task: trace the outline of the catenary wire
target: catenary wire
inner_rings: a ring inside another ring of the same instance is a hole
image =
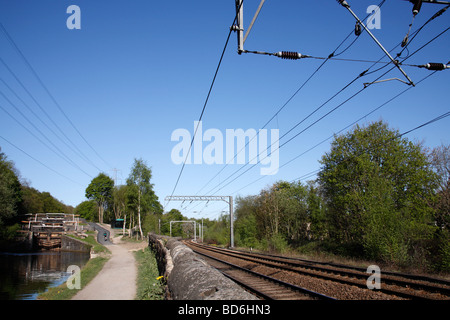
[[[334,108],[321,117],[310,125],[305,129],[295,135],[278,147],[279,149],[308,129],[333,112],[358,95],[370,86],[370,83],[369,86],[365,86],[361,89]],[[441,36],[450,29],[449,27],[430,40],[426,43],[403,60],[404,61],[410,58],[425,47],[435,40]],[[247,163],[241,167],[209,191],[209,193],[211,192],[240,171],[250,163]],[[238,176],[233,179],[213,193],[216,193],[236,180],[258,164],[254,164]],[[382,77],[394,69],[396,68],[394,66],[376,79],[376,80],[371,83],[378,81]],[[350,85],[348,83],[345,87],[338,92],[341,92],[345,88],[346,88]],[[352,83],[365,72],[356,77],[351,83]],[[279,138],[277,142],[286,135],[286,134]],[[326,103],[327,103],[331,100],[329,99]],[[323,107],[322,104],[319,108]],[[297,124],[294,126],[298,126],[298,122]],[[336,95],[332,96],[335,97]],[[300,121],[303,122],[304,120]]]
[[[393,101],[413,88],[410,86],[394,96],[379,106],[373,109],[372,110],[338,131],[334,133],[330,136],[324,139],[310,148],[286,162],[278,168],[280,169],[291,163],[321,145],[327,141],[331,139],[336,135],[353,126],[359,122]],[[231,194],[235,194],[246,188],[251,185],[267,177],[268,176],[262,176],[257,179],[253,181],[236,191]],[[423,82],[436,73],[438,71],[433,71],[435,72],[429,74],[425,77],[420,80],[416,83],[416,86]],[[299,178],[292,180],[293,181],[299,180]],[[309,175],[309,173],[305,175]]]
[[[82,139],[90,148],[107,166],[112,167],[92,146],[86,139],[65,112],[61,106],[50,91],[41,78],[32,66],[21,50],[6,29],[0,21],[0,29],[6,37],[8,41],[31,72],[57,107],[64,117],[78,134]],[[76,145],[71,140],[66,137],[74,146]],[[64,136],[67,136],[63,132],[59,129]],[[51,122],[56,125],[54,121]]]
[[[317,57],[310,57],[317,59],[322,59],[324,60],[312,73],[300,86],[272,116],[262,127],[263,130],[274,118],[278,116],[281,112],[306,85],[319,71],[325,64],[328,60],[333,59],[337,59],[342,60],[344,59],[334,58],[342,54],[350,48],[360,36],[356,37],[354,41],[339,53],[335,53],[348,39],[354,32],[353,29],[340,43],[333,51],[329,56],[325,58]],[[238,150],[233,159],[231,159],[220,169],[218,173],[211,178],[196,194],[198,194],[208,185],[231,163],[235,160],[239,153],[243,151],[247,146],[256,136],[252,136],[249,140],[240,150]],[[384,4],[386,0],[384,0],[377,6],[379,8]],[[369,14],[364,20],[371,15]],[[362,60],[358,60],[359,62],[363,62]]]
[[[174,187],[171,193],[172,197],[177,187],[185,167],[186,162],[191,150],[200,122],[201,121],[205,111],[217,76],[224,56],[226,51],[231,34],[233,30],[230,28],[228,35],[217,66],[206,98],[203,107],[193,136],[187,153],[181,169],[178,176]],[[232,25],[236,23],[238,16],[239,10],[245,1],[242,1],[237,9]],[[170,197],[168,201],[165,205],[164,208],[170,203]]]
[[[2,139],[13,147],[20,151],[44,167],[62,177],[72,182],[81,186],[83,186],[83,185],[64,175],[50,167],[41,161],[35,158],[22,149],[11,142],[5,138],[1,136],[0,137]]]

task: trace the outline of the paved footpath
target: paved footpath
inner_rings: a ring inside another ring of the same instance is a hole
[[[103,268],[95,278],[85,287],[72,298],[74,300],[134,300],[136,293],[136,286],[137,268],[133,252],[130,251],[130,246],[126,244],[121,244],[119,240],[114,239],[115,244],[109,245],[107,246],[112,254],[111,258],[106,262]]]

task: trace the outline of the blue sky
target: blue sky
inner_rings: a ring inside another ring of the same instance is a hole
[[[0,31],[0,56],[39,104],[72,142],[66,140],[1,62],[0,77],[21,99],[17,98],[1,80],[0,89],[9,100],[0,95],[0,105],[31,131],[32,135],[0,109],[0,135],[42,163],[65,176],[60,176],[1,139],[0,147],[32,187],[49,192],[67,204],[75,206],[84,200],[85,188],[100,170],[112,176],[117,168],[120,182],[125,182],[134,158],[143,158],[152,169],[155,190],[161,201],[172,192],[181,168],[171,161],[171,150],[178,143],[171,141],[172,131],[181,128],[194,132],[194,123],[199,117],[235,13],[234,1],[122,1],[0,0],[0,21],[64,112],[95,151],[91,149],[70,124],[4,35]],[[250,54],[237,55],[236,34],[232,35],[203,118],[203,131],[213,128],[225,133],[226,129],[260,129],[319,66],[323,60],[305,59],[294,61]],[[271,52],[294,51],[317,57],[327,57],[352,30],[355,24],[354,18],[335,1],[280,1],[267,0],[245,45],[245,49]],[[223,165],[186,165],[174,195],[252,195],[278,180],[292,180],[320,168],[318,160],[330,147],[329,140],[280,169],[276,175],[261,177],[259,164],[216,193],[213,188],[242,166],[229,164],[209,185],[204,185],[222,169]],[[373,110],[409,87],[398,80],[373,85],[279,149],[280,166]],[[448,98],[450,69],[438,73],[359,122],[363,124],[382,119],[401,132],[411,129],[449,110]],[[281,136],[372,64],[367,62],[333,61],[327,62],[266,128],[278,129]],[[411,3],[399,0],[387,0],[381,8],[381,29],[371,31],[389,51],[405,37],[412,18]],[[450,32],[446,32],[405,62],[414,65],[450,61]],[[358,80],[281,140],[281,144],[360,90],[365,82],[373,81],[388,68]],[[450,142],[449,117],[407,135],[408,139],[423,142],[429,149]],[[364,32],[354,44],[338,58],[378,61],[384,53]],[[183,204],[171,202],[165,209],[180,208],[186,216],[215,218],[228,206],[224,203]],[[450,12],[446,12],[423,29],[409,46],[410,54],[449,27]],[[34,135],[47,142],[8,101],[13,103],[56,146],[73,162],[73,166],[45,147]],[[81,10],[81,30],[69,30],[66,25],[68,5],[78,5]],[[413,32],[440,9],[442,5],[424,4],[412,27]],[[244,5],[244,28],[248,26],[260,0],[247,0]],[[378,1],[348,1],[356,14],[363,18],[369,5],[378,5]],[[415,83],[429,74],[429,70],[403,66]],[[404,78],[396,68],[382,78]],[[21,100],[45,122],[46,126],[30,112]],[[346,47],[356,36],[352,35],[342,48]]]

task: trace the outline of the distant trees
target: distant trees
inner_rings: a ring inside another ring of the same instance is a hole
[[[12,240],[15,236],[15,232],[19,227],[20,216],[29,213],[40,213],[57,212],[70,213],[73,211],[73,207],[67,205],[56,199],[48,192],[41,192],[29,186],[29,182],[21,181],[18,170],[14,166],[13,162],[7,159],[7,157],[4,153],[0,152],[0,239]]]
[[[26,213],[47,213],[51,212],[56,213],[73,213],[73,207],[66,205],[60,201],[56,199],[48,192],[41,192],[31,187],[26,184],[22,184],[21,188],[22,190],[22,204]]]
[[[297,245],[311,239],[320,237],[322,232],[320,228],[313,229],[318,232],[316,234],[311,227],[311,221],[320,221],[321,206],[317,190],[310,185],[305,185],[300,182],[293,182],[279,181],[271,186],[261,191],[259,195],[255,196],[249,196],[244,198],[238,197],[236,201],[236,207],[235,214],[236,218],[235,229],[237,243],[254,247],[260,246],[264,249],[283,251],[290,245]]]

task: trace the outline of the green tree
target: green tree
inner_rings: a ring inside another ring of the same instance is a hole
[[[435,195],[436,179],[425,154],[421,146],[401,137],[398,131],[390,130],[386,124],[380,121],[365,127],[356,126],[352,132],[334,138],[331,147],[331,151],[323,156],[321,161],[322,167],[319,173],[319,180],[328,209],[327,214],[330,236],[333,241],[347,245],[361,246],[371,258],[380,258],[387,261],[405,263],[409,249],[418,249],[413,246],[429,238],[433,230],[430,226],[434,214],[430,205]]]
[[[103,173],[101,173],[96,177],[94,178],[86,189],[86,193],[85,194],[87,199],[95,201],[98,207],[98,218],[100,223],[103,223],[103,218],[105,207],[111,198],[114,185],[114,181],[110,177]]]
[[[170,221],[180,221],[187,220],[181,213],[179,210],[175,209],[171,209],[169,212],[165,213],[161,216],[161,234],[168,235],[170,234]],[[172,236],[182,236],[183,233],[181,224],[173,224],[172,227]]]
[[[89,221],[94,221],[96,220],[96,216],[98,212],[98,209],[95,201],[89,200],[91,201],[84,201],[78,205],[75,209],[74,213],[80,215],[80,217],[85,219]]]
[[[112,205],[115,219],[122,219],[126,213],[126,197],[128,186],[126,185],[122,185],[114,187],[112,197]]]
[[[4,227],[13,223],[13,221],[17,216],[19,212],[22,201],[22,197],[21,186],[18,178],[18,174],[12,162],[8,160],[5,154],[0,152],[0,236],[2,235],[2,231]]]
[[[430,153],[430,160],[434,170],[437,174],[438,192],[436,201],[434,205],[435,211],[435,220],[438,227],[435,238],[434,262],[436,269],[450,272],[450,145],[442,145],[433,149]]]
[[[439,227],[446,230],[450,230],[450,145],[442,145],[433,149],[430,154],[430,161],[437,175],[438,191],[438,197],[435,205],[436,211],[436,222]]]
[[[320,196],[319,191],[319,187],[315,181],[309,181],[307,185],[307,199],[308,215],[310,223],[310,227],[311,237],[314,240],[322,240],[326,238],[327,232],[326,207],[322,197]]]
[[[23,205],[24,206],[27,213],[43,213],[44,211],[44,203],[41,197],[41,195],[39,191],[34,188],[27,186],[22,185]]]
[[[154,192],[153,187],[154,186],[150,181],[152,177],[152,172],[143,159],[135,159],[131,171],[127,180],[128,190],[128,199],[129,207],[134,208],[137,213],[138,227],[142,239],[143,237],[143,233],[141,219],[141,212],[157,214],[158,213],[162,213],[162,207],[158,200],[158,198]]]
[[[234,213],[236,221],[235,220],[234,227],[235,235],[236,239],[236,243],[241,246],[256,247],[258,242],[258,234],[256,218],[255,213],[255,196],[249,196],[245,197],[236,197],[236,207]]]

